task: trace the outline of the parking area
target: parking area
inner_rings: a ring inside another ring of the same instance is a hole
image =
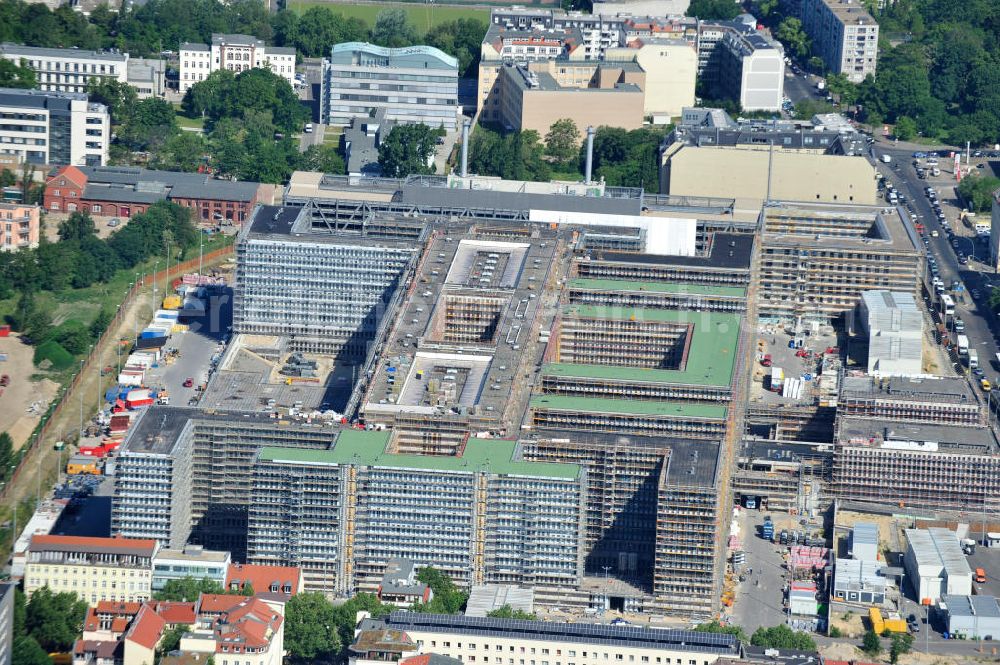
[[[986,595],[1000,597],[1000,548],[989,548],[978,546],[973,554],[968,557],[969,566],[974,572],[978,568],[983,568],[986,575],[986,583],[973,582],[974,592],[979,595]]]

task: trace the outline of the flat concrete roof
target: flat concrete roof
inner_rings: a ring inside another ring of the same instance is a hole
[[[723,406],[672,401],[621,400],[617,399],[555,395],[537,395],[530,400],[531,408],[560,411],[633,415],[659,417],[689,418],[715,420],[721,420],[726,417],[727,407]]]
[[[259,458],[267,461],[333,465],[354,464],[375,467],[390,467],[447,472],[472,473],[483,471],[500,475],[543,477],[573,480],[579,476],[580,467],[574,464],[531,462],[521,460],[517,442],[502,440],[469,438],[462,456],[420,455],[404,455],[385,452],[392,434],[388,431],[345,430],[340,433],[333,448],[329,450],[292,449],[267,447],[260,450]]]
[[[688,294],[740,298],[745,297],[746,289],[742,287],[714,286],[704,284],[632,281],[608,279],[575,278],[568,281],[567,287],[597,291],[632,292],[647,291],[661,293],[683,295]]]

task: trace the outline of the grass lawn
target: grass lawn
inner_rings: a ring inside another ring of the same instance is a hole
[[[192,119],[178,113],[176,119],[179,127],[183,129],[195,129],[199,131],[204,131],[204,118]]]
[[[347,17],[357,17],[367,22],[372,27],[379,13],[390,8],[402,8],[419,33],[425,33],[438,24],[462,18],[474,18],[489,23],[489,9],[446,5],[407,3],[349,4],[327,2],[320,0],[289,0],[287,7],[300,14],[315,5],[322,5]]]

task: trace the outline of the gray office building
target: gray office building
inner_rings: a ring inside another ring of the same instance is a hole
[[[321,121],[328,125],[349,126],[353,118],[367,118],[380,109],[386,109],[386,119],[398,124],[422,123],[434,128],[442,127],[451,131],[457,126],[458,106],[458,60],[430,46],[416,46],[392,49],[362,42],[349,42],[332,46],[330,57],[323,62],[321,101]]]

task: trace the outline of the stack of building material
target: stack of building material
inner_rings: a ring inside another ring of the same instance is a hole
[[[790,566],[795,569],[808,569],[821,570],[827,565],[828,549],[823,547],[792,546],[789,561]]]

